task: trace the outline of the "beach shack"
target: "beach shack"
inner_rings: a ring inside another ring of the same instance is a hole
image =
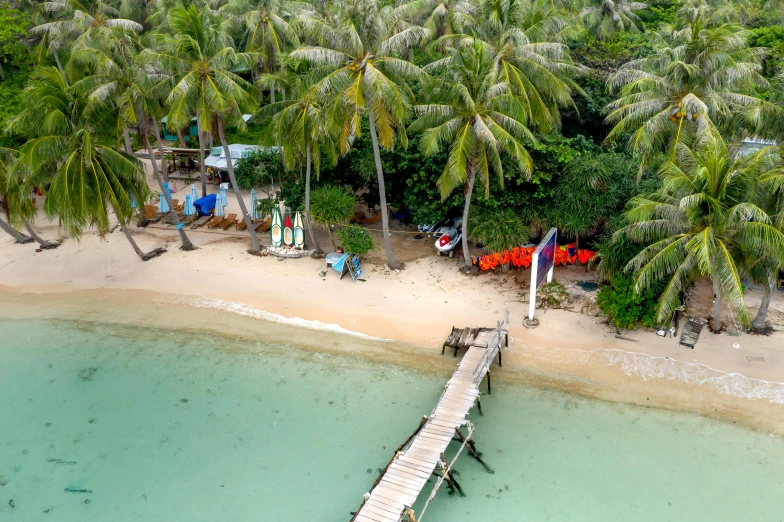
[[[176,134],[176,130],[169,131],[167,125],[168,116],[164,116],[160,121],[162,128],[163,136],[165,140],[170,141],[177,141],[178,139]],[[198,136],[198,127],[196,117],[192,118],[188,127],[187,132],[183,129],[182,136],[185,139]]]

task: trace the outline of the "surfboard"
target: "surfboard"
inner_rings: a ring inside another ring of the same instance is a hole
[[[287,209],[283,221],[283,244],[289,247],[293,246],[293,233],[292,222],[291,217]]]
[[[294,236],[294,243],[295,247],[300,249],[304,249],[304,245],[305,239],[301,213],[298,209],[295,215],[293,228]]]
[[[276,207],[273,212],[272,219],[272,225],[270,229],[270,234],[272,246],[279,247],[282,243],[283,232],[282,225],[282,219],[281,214],[279,208]]]

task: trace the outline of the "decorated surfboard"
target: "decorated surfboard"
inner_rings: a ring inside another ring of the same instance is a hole
[[[283,221],[283,244],[288,247],[293,246],[293,230],[291,217],[287,209]]]
[[[283,222],[279,208],[276,207],[273,212],[272,217],[272,224],[270,230],[270,234],[272,246],[278,247],[282,245],[283,235],[283,231],[282,224]]]
[[[294,238],[294,243],[295,247],[300,249],[304,249],[305,238],[303,225],[301,212],[298,209],[295,215],[293,228]]]

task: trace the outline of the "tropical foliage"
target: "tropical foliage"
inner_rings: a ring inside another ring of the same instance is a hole
[[[261,248],[240,190],[267,191],[263,202],[304,209],[313,246],[319,251],[310,218],[330,231],[341,227],[342,242],[365,237],[356,228],[342,229],[354,212],[355,193],[380,210],[387,265],[401,267],[393,250],[391,212],[427,224],[463,213],[463,258],[470,268],[472,240],[500,253],[555,226],[564,242],[599,251],[600,274],[613,282],[616,293],[647,307],[654,293],[659,320],[679,305],[690,283],[708,277],[716,289],[715,329],[721,326],[721,302],[727,303],[738,322],[750,323],[741,292],[741,277],[768,289],[753,326],[761,328],[782,262],[784,203],[781,157],[773,142],[758,141],[752,154],[740,154],[743,139],[780,140],[784,135],[784,26],[781,12],[760,0],[681,0],[655,5],[627,0],[402,0],[337,0],[325,2],[274,0],[57,0],[46,2],[13,2],[0,8],[0,100],[3,218],[0,228],[22,241],[21,229],[44,246],[54,246],[35,232],[37,213],[29,195],[35,190],[45,196],[44,211],[75,239],[91,228],[103,235],[115,218],[133,243],[127,223],[152,193],[133,151],[143,148],[156,176],[151,188],[163,195],[165,173],[152,148],[163,149],[159,124],[165,115],[169,133],[186,130],[194,117],[198,130],[190,145],[200,147],[202,193],[207,193],[203,151],[219,141],[228,157],[228,142],[259,143],[266,151],[226,167],[255,253]],[[193,246],[182,227],[178,227],[183,249]],[[636,295],[627,295],[629,277]]]

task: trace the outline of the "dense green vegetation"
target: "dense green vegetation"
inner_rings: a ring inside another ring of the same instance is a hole
[[[279,183],[277,197],[328,227],[348,221],[346,187],[364,191],[363,200],[380,207],[388,266],[399,268],[390,240],[388,205],[422,223],[463,215],[463,255],[470,264],[469,239],[485,242],[487,249],[505,248],[557,226],[563,239],[600,251],[600,274],[633,289],[644,305],[654,291],[658,321],[678,306],[686,287],[699,277],[709,277],[717,294],[714,327],[720,324],[720,303],[726,300],[744,323],[751,322],[742,299],[740,280],[747,277],[771,291],[784,260],[784,179],[779,148],[766,141],[748,156],[738,157],[739,145],[747,137],[778,141],[784,133],[784,27],[780,9],[761,0],[684,0],[654,3],[592,0],[451,0],[447,2],[352,0],[308,3],[283,0],[61,0],[0,5],[0,122],[3,126],[0,192],[10,224],[35,235],[29,195],[33,188],[47,192],[47,213],[59,217],[75,238],[89,225],[104,231],[109,209],[125,222],[131,201],[148,197],[137,184],[141,171],[131,149],[160,147],[160,119],[166,115],[169,130],[185,129],[195,117],[200,131],[190,145],[237,142],[275,146],[228,169],[233,188],[272,190]],[[247,226],[252,252],[261,248],[252,226]],[[766,300],[753,325],[765,326]],[[184,249],[193,248],[184,230],[179,230]],[[153,160],[161,194],[164,175]],[[251,224],[247,208],[238,200],[245,221]],[[4,221],[2,228],[25,240]]]

